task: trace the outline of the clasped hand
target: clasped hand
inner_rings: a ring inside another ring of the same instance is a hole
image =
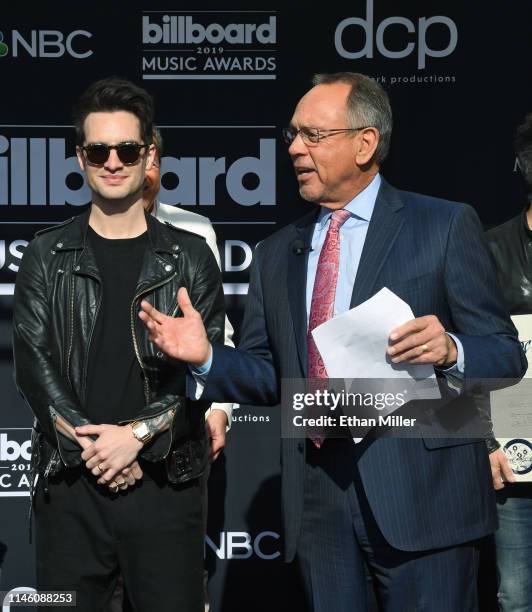
[[[94,425],[90,424],[74,428],[79,441],[83,441],[81,457],[92,474],[99,477],[97,482],[102,485],[106,485],[115,492],[119,488],[124,491],[129,486],[133,486],[137,480],[141,479],[143,474],[137,460],[137,456],[143,445],[133,434],[132,429],[128,426],[112,425],[108,424]],[[86,436],[94,436],[99,436],[93,441]]]

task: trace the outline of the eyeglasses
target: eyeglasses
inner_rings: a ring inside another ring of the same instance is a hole
[[[299,134],[305,144],[311,146],[319,144],[320,140],[321,140],[335,134],[344,132],[359,131],[372,126],[364,126],[356,128],[319,129],[318,128],[302,127],[298,129],[291,127],[284,128],[282,131],[285,142],[290,146],[297,136]]]
[[[135,142],[122,142],[115,145],[109,145],[102,143],[91,143],[81,147],[88,162],[93,165],[103,165],[108,159],[112,149],[116,150],[118,157],[123,164],[128,165],[134,165],[138,160],[142,149],[149,147],[149,144],[139,144]]]

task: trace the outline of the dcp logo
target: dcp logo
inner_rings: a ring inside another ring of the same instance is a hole
[[[392,59],[400,59],[409,56],[417,46],[417,63],[418,69],[425,69],[427,57],[439,58],[449,56],[455,50],[458,39],[457,25],[448,16],[421,17],[417,23],[417,42],[407,40],[416,34],[416,23],[407,18],[399,16],[389,17],[380,22],[375,33],[375,44],[379,53],[385,57]],[[339,23],[335,32],[335,46],[338,54],[346,59],[373,58],[374,50],[374,19],[373,0],[367,0],[366,7],[366,19],[355,17],[346,18]],[[406,30],[405,40],[406,44],[401,50],[390,50],[385,43],[385,32],[391,26],[400,27]],[[436,24],[442,25],[448,29],[448,43],[444,49],[435,49],[429,46],[429,29]],[[360,48],[361,38],[365,41],[364,46]],[[360,36],[360,28],[364,31],[363,37]]]

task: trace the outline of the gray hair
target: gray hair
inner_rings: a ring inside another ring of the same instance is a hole
[[[314,75],[312,82],[314,86],[323,84],[346,83],[352,87],[347,99],[347,119],[349,127],[356,128],[362,126],[373,126],[379,131],[379,141],[375,153],[375,162],[380,165],[385,159],[389,152],[392,128],[392,113],[388,95],[379,83],[373,79],[363,74],[350,72],[339,72],[328,74],[322,73]]]

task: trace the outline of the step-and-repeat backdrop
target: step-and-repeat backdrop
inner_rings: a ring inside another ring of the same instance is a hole
[[[89,202],[89,192],[76,162],[70,107],[90,82],[112,74],[125,77],[147,88],[155,96],[157,121],[165,141],[160,200],[209,216],[217,232],[228,311],[238,330],[246,300],[249,267],[256,243],[307,211],[308,205],[299,198],[290,161],[280,133],[315,72],[360,71],[379,80],[391,97],[395,120],[392,152],[382,172],[396,187],[472,203],[486,226],[493,226],[516,214],[525,202],[512,148],[514,127],[531,111],[532,6],[519,0],[421,1],[350,0],[322,3],[294,2],[221,2],[214,8],[208,2],[96,2],[90,4],[18,2],[0,6],[0,577],[0,590],[34,585],[34,555],[28,539],[28,479],[31,414],[13,387],[10,330],[13,287],[24,248],[36,230],[75,215]],[[211,471],[207,557],[213,611],[303,609],[299,599],[300,588],[294,568],[281,562],[282,536],[280,531],[279,416],[275,409],[242,406],[235,413],[226,451]],[[487,589],[492,566],[486,561],[483,582]]]

